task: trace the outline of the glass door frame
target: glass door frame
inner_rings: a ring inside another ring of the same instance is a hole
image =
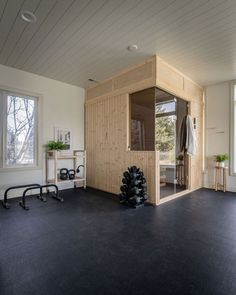
[[[157,200],[158,204],[164,203],[165,202],[183,195],[189,192],[190,186],[189,188],[190,182],[190,159],[189,155],[185,154],[186,164],[184,169],[186,174],[185,179],[185,189],[179,192],[175,192],[162,198],[161,197],[161,188],[160,184],[161,174],[160,167],[159,170],[159,182],[157,194]],[[165,102],[167,103],[175,100],[176,98],[176,107],[175,111],[163,113],[164,114],[159,115],[159,117],[169,115],[176,115],[176,119],[177,117],[177,106],[178,98],[186,103],[186,115],[189,115],[190,111],[191,102],[187,100],[177,96],[169,92],[158,87],[156,87],[156,90],[159,90],[168,94],[174,98],[169,100],[161,99],[160,98],[159,104],[164,104]],[[156,148],[154,149],[158,152],[159,152],[159,159],[155,160],[159,162],[159,168],[160,166],[160,155],[161,151]],[[155,111],[156,109],[156,96],[154,101],[155,107]],[[175,141],[175,148],[176,146],[177,139],[175,135],[176,140]],[[157,116],[156,111],[155,113],[155,121]],[[155,144],[156,142],[156,132],[155,134]],[[176,168],[174,169],[175,171],[175,176],[176,174]],[[176,130],[175,128],[175,132],[176,134]],[[176,151],[175,154],[176,156]],[[175,164],[176,166],[176,161]],[[176,181],[176,176],[175,179]],[[156,147],[156,143],[155,146]]]

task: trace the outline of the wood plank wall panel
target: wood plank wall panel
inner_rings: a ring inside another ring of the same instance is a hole
[[[122,175],[129,165],[136,165],[142,169],[147,179],[148,188],[148,192],[150,195],[150,201],[155,203],[155,152],[145,152],[147,151],[135,152],[127,151],[127,109],[128,105],[127,94],[105,97],[101,100],[89,101],[86,105],[86,127],[87,173],[87,184],[92,187],[116,194],[119,193],[122,179]]]
[[[99,84],[96,86],[87,90],[87,99],[90,99],[104,95],[108,93],[112,92],[112,80],[110,80],[103,83]]]
[[[135,91],[142,90],[149,87],[155,86],[156,80],[156,57],[154,56],[145,62],[138,65],[130,69],[105,81],[100,83],[95,86],[87,88],[86,93],[86,99],[88,100],[107,95],[119,95],[117,94],[127,93],[131,91]]]
[[[137,68],[131,70],[121,75],[116,78],[114,78],[113,83],[114,90],[120,89],[131,85],[132,84],[137,83],[144,80],[151,78],[152,78],[153,74],[153,63],[151,62],[147,62],[149,63],[146,63]]]
[[[204,129],[203,122],[203,104],[198,102],[192,101],[190,107],[190,115],[194,118],[196,119],[196,129],[195,129],[197,141],[197,151],[195,156],[191,156],[190,159],[190,189],[193,190],[197,189],[201,187],[202,187],[203,177],[203,133],[204,135],[203,127]]]
[[[202,104],[203,96],[203,89],[197,84],[176,69],[164,61],[159,57],[157,55],[156,62],[156,85],[164,90],[165,90],[188,101],[194,101],[201,102]]]
[[[156,73],[157,85],[158,85],[162,88],[168,90],[172,92],[173,91],[180,96],[182,96],[184,91],[184,79],[183,75],[178,72],[165,62],[159,58],[157,58],[157,69]]]
[[[203,95],[203,89],[198,85],[189,79],[185,78],[184,81],[184,90],[185,94],[184,94],[186,98],[191,101],[195,101],[201,103],[202,103]]]
[[[115,193],[119,193],[119,188],[121,184],[121,180],[122,170],[124,170],[124,160],[126,149],[126,122],[127,118],[126,117],[127,97],[125,94],[121,95],[110,97],[108,101],[109,105],[109,117],[107,121],[109,126],[109,132],[108,136],[109,140],[108,147],[109,158],[108,169],[109,167],[108,184],[109,182],[108,191]]]

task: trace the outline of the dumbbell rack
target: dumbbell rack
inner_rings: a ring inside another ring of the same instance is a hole
[[[86,151],[84,150],[74,150],[72,155],[62,155],[60,151],[56,151],[54,150],[52,151],[47,151],[46,154],[46,183],[48,184],[52,184],[59,185],[63,183],[74,183],[74,187],[77,188],[77,184],[81,183],[85,190],[86,188]],[[67,160],[73,161],[73,169],[76,170],[78,166],[82,164],[84,166],[83,169],[83,175],[81,176],[76,176],[75,179],[61,180],[59,176],[59,161],[63,161],[62,160],[66,161]],[[51,174],[49,173],[50,167],[49,161],[53,161],[53,170]],[[50,178],[51,175],[53,175],[53,178]]]

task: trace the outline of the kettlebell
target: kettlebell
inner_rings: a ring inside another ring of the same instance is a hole
[[[63,180],[67,180],[68,176],[68,169],[66,168],[61,168],[60,171],[60,179]]]
[[[74,169],[70,169],[69,171],[68,169],[68,175],[70,180],[76,179],[75,178],[75,170]]]

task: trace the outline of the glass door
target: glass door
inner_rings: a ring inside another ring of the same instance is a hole
[[[151,151],[158,150],[160,154],[160,197],[163,198],[177,193],[186,189],[187,187],[188,163],[188,158],[182,148],[181,139],[183,134],[182,132],[187,113],[187,102],[168,93],[155,87],[147,89],[130,94],[130,128],[129,149],[137,151]]]
[[[186,190],[187,186],[188,162],[188,158],[183,149],[182,151],[181,141],[182,133],[187,112],[187,102],[168,93],[156,88],[155,101],[155,148],[160,152],[160,198],[164,198],[185,190]]]

